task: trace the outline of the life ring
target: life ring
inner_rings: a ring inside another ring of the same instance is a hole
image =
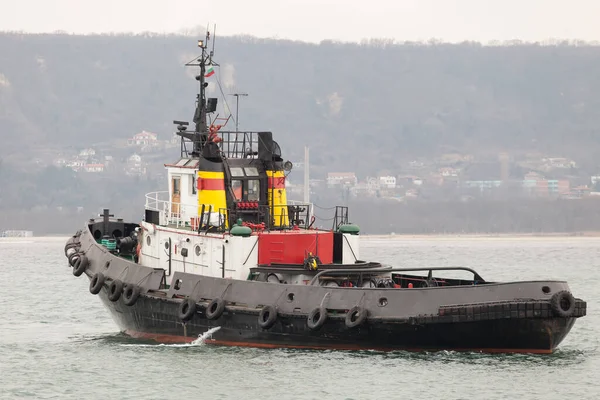
[[[116,302],[120,297],[122,293],[123,289],[123,284],[121,280],[116,279],[112,281],[111,281],[108,287],[108,299],[112,302]]]
[[[105,280],[105,276],[100,272],[99,272],[94,275],[90,281],[90,284],[89,289],[90,293],[94,295],[98,294],[101,290],[103,286]]]
[[[134,305],[139,297],[141,292],[140,287],[136,285],[131,284],[126,286],[123,292],[123,301],[125,305],[130,306]]]
[[[315,307],[309,314],[307,320],[307,325],[309,329],[313,330],[317,330],[323,326],[327,319],[327,311],[325,307]]]
[[[554,294],[551,299],[550,304],[552,310],[557,317],[567,318],[572,316],[575,310],[575,299],[569,291],[564,290]]]
[[[83,254],[76,258],[76,259],[73,266],[73,275],[77,277],[78,277],[83,274],[84,270],[85,271],[89,264],[88,258],[84,255]]]
[[[346,315],[345,322],[347,328],[353,328],[358,326],[362,324],[366,320],[367,316],[367,311],[363,308],[359,306],[355,306],[351,309],[350,309]]]
[[[192,318],[196,311],[196,302],[189,298],[184,301],[180,303],[178,315],[181,320],[185,322],[189,321]]]
[[[258,322],[259,326],[263,329],[268,329],[273,326],[277,319],[277,311],[275,307],[271,305],[266,305],[260,310],[258,317]]]
[[[217,319],[221,316],[224,311],[225,307],[225,302],[220,298],[214,298],[209,304],[206,309],[206,317],[210,320]]]

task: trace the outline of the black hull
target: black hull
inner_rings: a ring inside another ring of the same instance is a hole
[[[576,318],[539,318],[501,319],[451,323],[413,324],[404,322],[368,321],[356,328],[346,328],[343,316],[329,318],[321,329],[313,331],[308,328],[305,316],[279,315],[274,325],[269,329],[261,329],[258,324],[258,312],[240,309],[228,308],[218,320],[207,320],[202,308],[185,325],[178,317],[179,302],[142,295],[133,306],[126,306],[121,299],[115,302],[109,301],[104,288],[99,295],[122,331],[133,337],[149,339],[164,343],[191,342],[210,329],[220,327],[206,343],[220,345],[273,348],[341,349],[356,350],[364,349],[381,350],[432,350],[477,351],[503,353],[552,353],[572,328]]]

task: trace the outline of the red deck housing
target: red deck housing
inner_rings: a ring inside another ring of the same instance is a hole
[[[309,252],[318,256],[323,264],[329,264],[333,262],[333,232],[317,231],[272,231],[258,233],[258,264],[263,265],[271,265],[272,263],[291,264],[302,264]]]

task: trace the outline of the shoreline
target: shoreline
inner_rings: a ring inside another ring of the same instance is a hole
[[[407,233],[397,234],[393,233],[387,234],[373,234],[361,233],[360,236],[366,239],[394,239],[417,240],[435,239],[446,240],[450,239],[454,240],[459,239],[546,239],[591,239],[600,237],[600,231],[585,231],[583,232],[521,233],[453,233],[411,234]],[[48,234],[48,235],[25,237],[0,237],[0,242],[29,242],[43,239],[56,241],[67,240],[70,234]]]
[[[467,233],[413,234],[404,233],[400,234],[361,234],[363,238],[378,239],[398,238],[401,239],[567,239],[596,238],[600,237],[600,231],[592,231],[588,232],[569,232],[535,233]]]

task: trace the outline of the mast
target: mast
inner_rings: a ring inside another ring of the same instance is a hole
[[[199,82],[199,92],[197,96],[196,106],[196,110],[194,118],[195,128],[195,132],[200,136],[199,140],[195,140],[194,143],[193,153],[200,154],[200,152],[206,139],[206,135],[208,131],[207,120],[206,88],[208,85],[205,79],[206,69],[206,65],[210,60],[210,55],[208,55],[206,51],[210,37],[210,32],[207,30],[205,40],[198,40],[198,45],[201,49],[201,56],[197,59],[198,63],[197,65],[200,67],[200,74],[195,77]],[[185,65],[195,65],[189,63]]]
[[[196,107],[193,120],[195,126],[193,131],[188,131],[184,128],[188,123],[180,121],[174,121],[178,126],[179,131],[177,134],[183,138],[190,140],[193,144],[192,156],[199,157],[208,139],[209,130],[207,114],[215,111],[216,107],[217,99],[207,99],[206,94],[206,88],[208,85],[205,78],[215,73],[210,70],[217,65],[212,62],[212,58],[214,50],[208,51],[208,43],[211,38],[210,32],[208,30],[204,39],[198,40],[198,46],[201,50],[201,55],[184,65],[187,66],[195,66],[199,67],[199,73],[195,78],[199,83],[199,89],[196,98]]]

